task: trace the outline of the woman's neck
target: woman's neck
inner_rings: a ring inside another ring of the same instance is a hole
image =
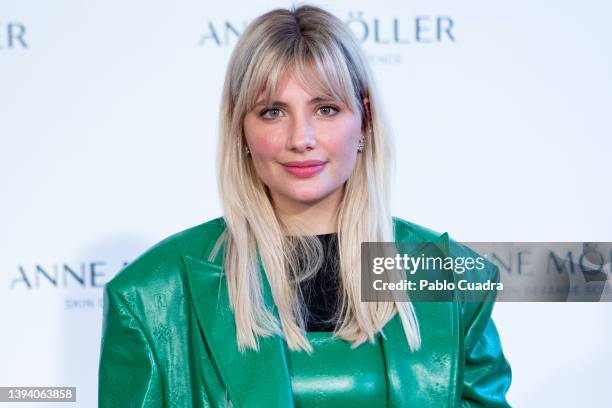
[[[316,202],[310,203],[298,202],[281,197],[272,194],[274,209],[284,225],[291,229],[296,228],[298,233],[312,235],[319,235],[333,233],[337,232],[337,219],[342,190],[338,191]],[[293,231],[289,231],[291,235]]]

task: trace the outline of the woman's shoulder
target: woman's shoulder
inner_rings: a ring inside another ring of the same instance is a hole
[[[488,283],[496,283],[500,282],[500,274],[499,267],[488,260],[484,254],[479,254],[472,249],[469,244],[462,243],[455,240],[449,236],[448,232],[441,233],[420,225],[397,217],[393,217],[397,242],[405,241],[410,242],[437,242],[445,255],[456,260],[472,259],[484,267],[477,269],[465,269],[453,274],[454,278],[476,286],[484,286]],[[470,297],[473,304],[465,309],[477,307],[479,302],[492,302],[496,297],[497,291],[493,289],[478,292]]]
[[[146,250],[125,266],[105,285],[109,288],[121,294],[134,289],[144,289],[151,287],[167,286],[174,279],[180,279],[180,269],[183,256],[206,259],[207,255],[225,228],[224,217],[219,217],[175,233],[158,242]]]

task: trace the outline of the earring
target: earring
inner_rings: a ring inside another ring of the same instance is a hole
[[[359,140],[357,151],[358,152],[360,153],[363,152],[365,145],[365,138],[362,136]]]
[[[365,137],[362,135],[359,141],[357,150],[359,153],[363,152],[363,151],[365,147]],[[368,131],[370,138],[371,140],[372,138],[372,133],[373,135],[372,128],[373,127],[368,127]]]
[[[249,151],[248,145],[247,147],[246,145],[244,150],[246,155],[248,156],[250,153],[250,149]]]

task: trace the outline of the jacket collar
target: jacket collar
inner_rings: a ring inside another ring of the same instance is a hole
[[[190,295],[202,333],[234,406],[243,408],[262,407],[294,408],[290,376],[286,356],[286,343],[279,335],[259,339],[259,352],[249,349],[242,353],[238,351],[234,316],[230,306],[224,272],[222,267],[205,259],[183,254]],[[385,336],[381,337],[381,346],[386,366],[388,390],[388,408],[398,408],[413,405],[416,396],[421,407],[447,406],[453,397],[452,371],[457,369],[452,362],[459,331],[455,318],[456,302],[413,302],[421,330],[422,348],[412,353],[408,347],[399,315],[395,315],[384,328]],[[265,304],[273,305],[270,286],[261,267]],[[448,234],[442,234],[436,241],[448,239]],[[273,308],[276,317],[278,312]]]

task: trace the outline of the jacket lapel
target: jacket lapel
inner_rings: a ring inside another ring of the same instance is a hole
[[[446,406],[454,406],[454,393],[453,370],[455,370],[453,357],[457,351],[456,346],[459,327],[455,321],[457,302],[412,301],[419,324],[422,344],[418,351],[410,351],[399,314],[395,315],[384,328],[385,337],[380,337],[387,370],[388,408],[403,408],[416,406],[423,408]],[[448,253],[449,235],[444,233],[432,241],[434,254],[445,257]],[[421,237],[409,236],[397,236],[395,242],[422,242]],[[417,279],[424,272],[420,271],[407,279]]]
[[[244,408],[259,407],[266,408],[270,407],[287,408],[293,407],[293,400],[289,374],[284,349],[283,339],[277,335],[259,339],[260,351],[256,352],[250,349],[242,353],[238,351],[236,336],[235,322],[228,298],[227,286],[223,268],[208,261],[183,254],[191,297],[203,334],[234,406]],[[269,287],[264,275],[264,289],[267,305],[272,302]]]
[[[413,302],[415,310],[421,328],[422,346],[417,352],[410,352],[398,313],[387,324],[384,329],[386,338],[382,337],[381,341],[387,372],[388,396],[388,408],[404,408],[416,406],[423,408],[447,406],[452,406],[454,383],[452,382],[453,358],[458,327],[453,321],[453,308],[456,304],[452,302]]]

